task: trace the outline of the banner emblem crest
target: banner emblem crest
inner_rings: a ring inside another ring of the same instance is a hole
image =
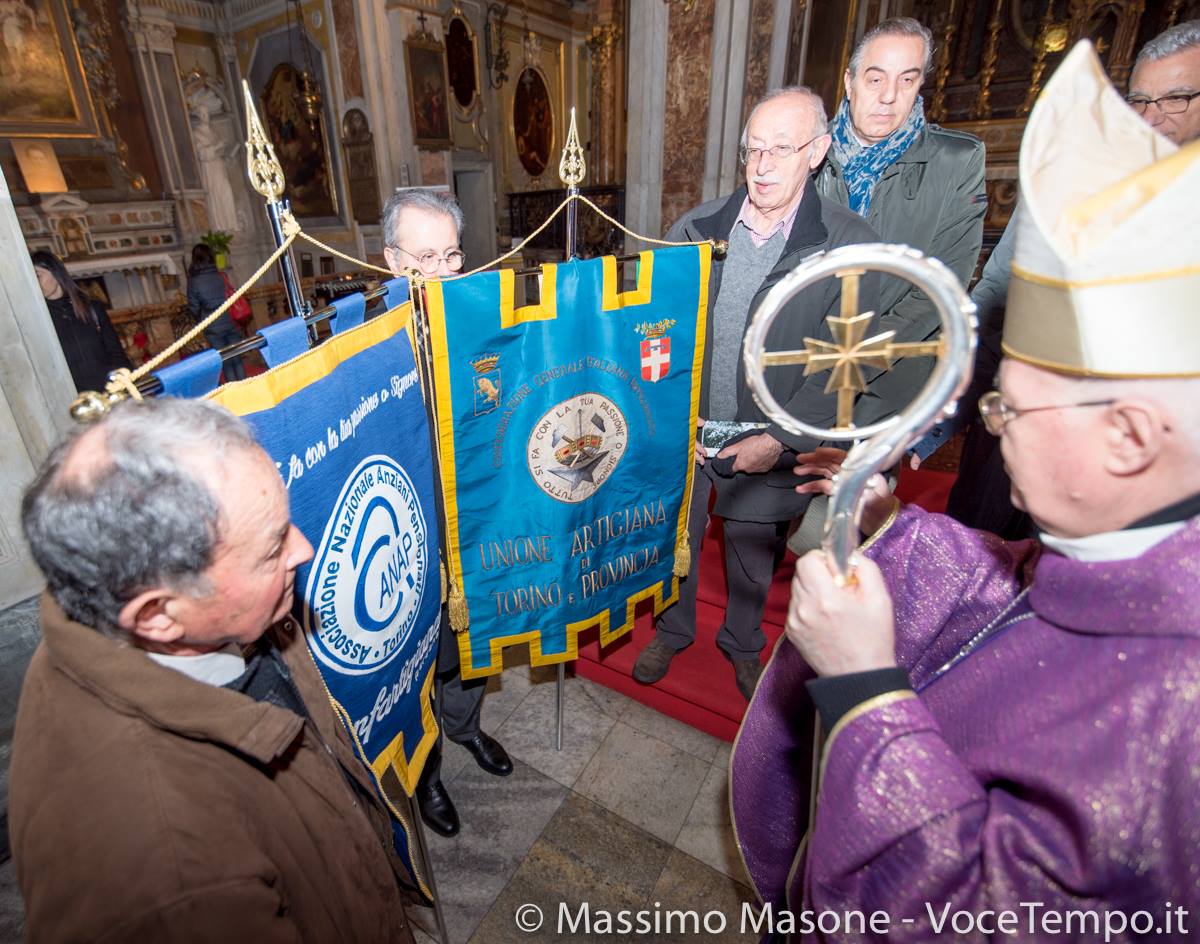
[[[548,496],[562,502],[578,503],[592,496],[615,469],[628,447],[628,425],[620,409],[609,398],[594,392],[587,392],[558,403],[535,423],[527,444],[527,463],[535,482]]]
[[[645,336],[640,346],[641,377],[645,381],[654,383],[668,376],[670,369],[670,339],[665,332],[676,323],[674,319],[663,319],[657,322],[639,324],[635,330]]]
[[[347,479],[329,518],[310,575],[305,597],[313,606],[304,610],[306,634],[315,658],[338,672],[354,675],[372,672],[391,661],[403,648],[416,623],[424,593],[428,537],[426,519],[413,483],[404,469],[384,455],[373,455],[363,460]]]
[[[498,407],[501,399],[501,373],[498,367],[499,355],[487,354],[472,360],[471,364],[476,373],[474,380],[474,415],[479,416],[489,413]]]

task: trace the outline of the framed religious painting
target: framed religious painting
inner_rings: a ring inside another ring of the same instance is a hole
[[[452,147],[445,47],[428,33],[421,33],[406,40],[404,44],[409,90],[410,111],[415,142],[418,147],[433,150],[442,150]]]
[[[98,132],[93,104],[87,87],[77,41],[73,31],[65,0],[0,0],[0,137],[95,137]]]
[[[531,177],[536,177],[543,173],[550,162],[554,144],[554,118],[548,83],[540,68],[528,64],[519,75],[514,91],[512,125],[517,154],[522,166]]]
[[[478,60],[474,33],[465,17],[456,14],[451,17],[446,29],[445,36],[449,83],[454,110],[462,118],[470,118],[480,106]]]
[[[336,192],[333,182],[329,148],[323,121],[317,122],[315,127],[307,121],[300,108],[301,75],[291,63],[285,62],[274,67],[262,94],[263,115],[267,131],[284,172],[286,183],[285,193],[297,217],[335,217],[338,212]]]

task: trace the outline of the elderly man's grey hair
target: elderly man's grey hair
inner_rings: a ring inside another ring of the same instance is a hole
[[[1200,48],[1200,19],[1183,22],[1166,30],[1146,43],[1135,58],[1134,70],[1145,63],[1160,60],[1192,48]]]
[[[934,48],[934,40],[931,30],[912,17],[896,17],[884,21],[867,31],[855,46],[848,63],[848,70],[852,78],[856,76],[861,65],[866,46],[875,39],[886,36],[910,36],[920,38],[924,43],[923,75],[927,75],[931,67]]]
[[[124,604],[145,589],[163,585],[188,593],[208,592],[203,573],[210,565],[223,532],[219,498],[197,472],[200,462],[220,462],[227,454],[259,448],[246,423],[210,401],[165,397],[119,404],[96,426],[77,429],[53,450],[24,496],[21,512],[23,529],[36,563],[45,575],[49,592],[68,617],[109,635],[122,636],[117,619]]]
[[[447,214],[453,218],[457,233],[460,238],[464,227],[464,213],[454,197],[448,193],[430,189],[413,188],[395,192],[386,200],[382,213],[381,226],[385,244],[392,248],[398,248],[401,235],[398,231],[399,218],[402,211],[407,208],[419,209],[427,212]]]
[[[804,100],[809,106],[813,116],[813,126],[812,133],[815,137],[827,132],[828,120],[823,101],[820,96],[809,87],[801,85],[794,85],[772,90],[757,102],[749,115],[740,138],[740,146],[744,148],[748,143],[748,128],[758,109],[768,102],[787,97],[796,97]]]

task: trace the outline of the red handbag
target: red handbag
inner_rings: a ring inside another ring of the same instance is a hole
[[[252,319],[253,313],[251,306],[247,299],[243,296],[227,309],[227,313],[237,324],[242,325]],[[227,274],[222,270],[221,275],[226,287],[226,298],[232,297],[235,290]]]

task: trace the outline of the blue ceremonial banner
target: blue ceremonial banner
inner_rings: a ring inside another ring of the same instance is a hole
[[[410,824],[397,810],[400,789],[411,795],[437,733],[430,697],[434,678],[442,595],[439,561],[439,535],[428,425],[409,333],[410,302],[336,336],[258,377],[219,388],[211,397],[248,421],[277,466],[288,489],[292,519],[314,546],[314,558],[297,571],[295,611],[332,700],[402,827],[397,842],[412,868]]]
[[[685,549],[709,280],[710,247],[705,244],[640,253],[635,289],[620,292],[618,263],[611,257],[541,267],[541,302],[515,307],[515,275],[510,269],[426,284],[426,303],[432,354],[452,617],[461,590],[469,613],[469,630],[459,635],[462,675],[468,679],[501,671],[503,647],[528,640],[533,665],[576,659],[579,632],[597,625],[604,645],[631,629],[637,602],[652,598],[656,613],[677,599],[676,548]]]

